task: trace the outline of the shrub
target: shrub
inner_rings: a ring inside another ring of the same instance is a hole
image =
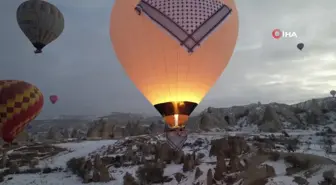
[[[75,158],[71,158],[68,162],[67,160],[66,166],[67,164],[67,168],[71,170],[71,172],[75,174],[77,171],[77,166],[78,168],[77,163],[77,159]]]
[[[285,162],[289,163],[293,168],[297,168],[303,170],[309,168],[309,165],[310,161],[308,160],[301,160],[296,157],[297,156],[291,155],[289,156],[287,156],[284,158]]]
[[[70,159],[67,163],[67,168],[70,169],[71,172],[83,178],[84,176],[85,169],[84,171],[82,167],[83,165],[84,163],[85,165],[85,158],[83,157],[81,158],[74,158]]]
[[[141,184],[148,184],[159,183],[163,182],[164,177],[163,176],[164,170],[156,165],[157,164],[150,163],[148,163],[143,166],[140,166],[137,171],[136,174]]]
[[[280,153],[278,152],[270,152],[269,156],[269,160],[274,161],[278,161],[280,157]]]

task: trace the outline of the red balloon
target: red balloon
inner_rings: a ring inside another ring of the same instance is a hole
[[[49,98],[52,104],[55,104],[58,100],[58,96],[56,95],[51,95]]]
[[[11,142],[23,131],[27,124],[28,124],[38,116],[42,109],[44,102],[43,95],[39,89],[35,86],[29,83],[23,81],[13,80],[1,80],[0,83],[0,134],[5,142]]]

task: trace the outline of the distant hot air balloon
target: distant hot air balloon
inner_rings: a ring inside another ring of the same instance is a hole
[[[116,55],[127,74],[136,86],[163,117],[166,123],[172,128],[183,128],[190,115],[217,80],[227,65],[234,51],[238,34],[238,15],[234,0],[155,0],[116,0],[111,14],[110,29],[110,36]]]
[[[31,130],[32,128],[33,127],[29,124],[26,126],[27,130]]]
[[[52,104],[55,104],[58,100],[58,96],[56,95],[51,95],[49,98]]]
[[[304,44],[303,43],[299,43],[297,46],[298,49],[301,50],[304,48]]]
[[[42,0],[29,0],[24,2],[18,7],[17,12],[17,21],[20,27],[24,34],[25,34],[36,49],[35,53],[41,53],[43,48],[50,43],[59,37],[62,32],[64,28],[64,19],[62,14],[57,7],[52,4]]]
[[[0,82],[0,87],[2,87],[0,93],[0,120],[1,134],[4,141],[8,142],[12,142],[19,133],[24,130],[25,126],[39,114],[43,106],[44,101],[43,96],[39,89],[33,85],[23,81],[13,80],[4,80]]]
[[[336,91],[335,90],[331,90],[330,93],[332,96],[333,97],[335,97],[336,93]]]

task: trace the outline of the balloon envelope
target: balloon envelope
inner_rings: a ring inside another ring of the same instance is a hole
[[[145,0],[116,0],[111,14],[110,29],[110,36],[115,53],[125,71],[135,85],[149,101],[160,113],[171,127],[183,127],[190,114],[201,101],[219,77],[229,62],[235,47],[238,34],[238,16],[234,0],[214,0],[210,1],[196,0],[187,0],[183,1],[175,0],[159,0],[155,1]],[[194,8],[189,10],[189,6]]]
[[[0,81],[0,85],[2,88],[0,92],[0,121],[1,133],[4,141],[8,142],[12,142],[15,138],[25,127],[25,126],[39,114],[43,106],[44,101],[43,96],[39,89],[33,85],[23,81],[13,80],[4,80]]]
[[[303,43],[299,43],[297,46],[298,49],[301,50],[304,48],[304,44]]]
[[[55,104],[58,100],[58,96],[56,95],[51,95],[49,98],[52,104]]]
[[[43,48],[54,40],[59,37],[62,32],[64,28],[64,18],[62,14],[57,7],[45,1],[41,0],[27,0],[20,5],[17,9],[17,21],[20,28],[36,49],[35,53],[41,53]]]

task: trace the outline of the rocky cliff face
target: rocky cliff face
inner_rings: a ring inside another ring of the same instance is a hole
[[[265,104],[257,103],[244,106],[235,106],[227,108],[217,108],[209,107],[200,114],[189,119],[187,128],[192,131],[203,130],[201,131],[239,130],[248,129],[254,131],[273,132],[277,132],[283,129],[307,129],[336,122],[336,99],[332,98],[323,98],[310,100],[292,105],[276,103]],[[57,119],[33,122],[32,124],[34,138],[38,140],[60,140],[70,138],[101,138],[105,139],[114,138],[118,138],[137,135],[162,133],[165,125],[159,117],[151,117],[147,118],[136,114],[133,116],[130,114],[115,113],[95,121],[81,120],[69,120],[65,119],[57,120]]]
[[[265,132],[277,132],[284,128],[291,129],[300,129],[311,128],[317,125],[324,125],[332,123],[336,121],[336,100],[333,98],[325,98],[321,99],[314,99],[292,105],[281,104],[277,103],[263,104],[252,104],[244,106],[235,106],[227,108],[213,108],[211,107],[205,110],[196,118],[191,119],[188,124],[189,128],[204,130],[209,130],[219,128],[224,128],[228,129],[234,127],[238,127],[242,128],[247,127],[254,127],[258,130]]]
[[[118,138],[130,136],[134,136],[148,134],[162,133],[164,128],[164,124],[160,124],[154,122],[148,125],[149,124],[144,124],[139,121],[130,121],[125,125],[119,125],[118,122],[105,120],[100,120],[95,122],[88,130],[87,135],[88,138],[101,138],[105,139]]]

